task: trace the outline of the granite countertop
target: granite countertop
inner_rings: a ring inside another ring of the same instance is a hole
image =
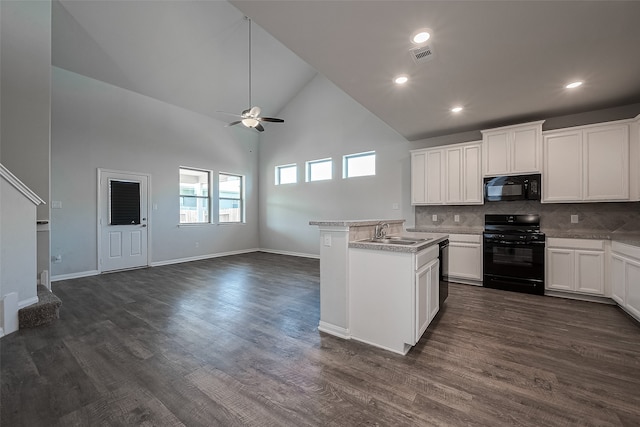
[[[472,234],[481,235],[483,232],[483,228],[473,227],[455,227],[449,228],[427,227],[417,227],[415,228],[407,228],[407,231],[411,232],[426,233],[434,233],[457,234]]]
[[[543,230],[547,238],[567,238],[582,239],[605,240],[609,240],[624,243],[632,246],[636,246],[640,247],[640,233],[610,232],[596,230],[592,231],[578,231],[556,230],[547,230]]]
[[[377,243],[361,241],[353,241],[349,242],[349,248],[364,249],[386,251],[402,253],[417,253],[448,238],[448,234],[438,233],[430,233],[427,237],[424,232],[419,233],[411,232],[403,232],[402,234],[390,235],[387,237],[399,237],[407,239],[428,239],[427,241],[411,245],[403,245],[393,244]]]
[[[402,224],[407,220],[403,219],[377,219],[375,220],[322,220],[310,221],[308,225],[327,226],[342,226],[346,227],[357,226],[369,226],[376,225],[381,223],[394,224]]]

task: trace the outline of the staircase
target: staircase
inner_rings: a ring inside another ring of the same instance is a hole
[[[38,285],[37,290],[38,302],[29,306],[23,308],[18,311],[19,324],[19,328],[31,328],[48,324],[59,318],[59,309],[62,303],[60,299],[43,285]]]

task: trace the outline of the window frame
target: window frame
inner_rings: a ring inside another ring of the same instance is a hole
[[[329,158],[325,158],[307,161],[306,160],[305,167],[305,182],[313,182],[328,181],[333,179],[333,160],[330,156]],[[331,165],[331,176],[328,178],[321,179],[317,179],[311,180],[311,173],[313,165],[321,164],[328,163]]]
[[[180,213],[178,222],[180,226],[197,225],[204,225],[213,223],[212,213],[213,209],[212,200],[212,183],[213,171],[205,169],[186,166],[179,166],[179,199],[186,197],[197,199],[205,199],[207,206],[207,213],[208,219],[207,221],[191,222],[182,222],[181,215]],[[182,179],[181,181],[182,170],[194,172],[207,173],[207,196],[202,196],[186,194],[182,194]],[[179,209],[180,211],[183,205],[179,200]]]
[[[245,183],[246,179],[244,175],[235,173],[223,172],[218,172],[218,224],[242,224],[246,223],[245,202]],[[239,198],[221,197],[221,193],[220,178],[222,175],[240,178],[240,185]],[[238,221],[225,221],[221,220],[220,214],[221,208],[221,200],[237,200],[239,204],[240,220]]]
[[[372,176],[376,176],[377,170],[377,154],[375,150],[350,154],[343,156],[343,179],[347,179],[354,178]],[[350,159],[366,157],[370,157],[368,156],[372,156],[374,160],[374,169],[372,174],[361,175],[349,176],[349,170],[348,163]]]
[[[279,165],[275,167],[275,185],[281,185],[298,184],[298,167],[297,163],[290,163],[292,164]],[[295,181],[291,182],[282,182],[281,178],[282,176],[282,170],[288,169],[291,168],[295,168]]]

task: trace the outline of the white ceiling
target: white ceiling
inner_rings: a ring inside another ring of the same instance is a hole
[[[258,1],[201,1],[65,1],[54,2],[53,25],[53,64],[128,89],[217,118],[224,118],[216,110],[238,112],[247,107],[247,24],[242,15],[253,18],[253,104],[262,106],[264,116],[274,116],[318,71],[406,138],[412,140],[640,102],[640,1],[604,1]],[[415,65],[409,55],[411,33],[419,27],[432,28],[433,59],[422,65]],[[403,87],[394,86],[391,79],[398,73],[407,73],[412,79]],[[585,80],[584,86],[569,93],[562,86],[575,79]],[[466,108],[456,116],[448,110],[456,103]]]

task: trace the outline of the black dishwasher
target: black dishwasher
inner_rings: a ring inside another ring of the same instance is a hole
[[[445,239],[439,243],[439,259],[440,263],[439,274],[439,304],[441,308],[448,296],[448,278],[449,240]]]

